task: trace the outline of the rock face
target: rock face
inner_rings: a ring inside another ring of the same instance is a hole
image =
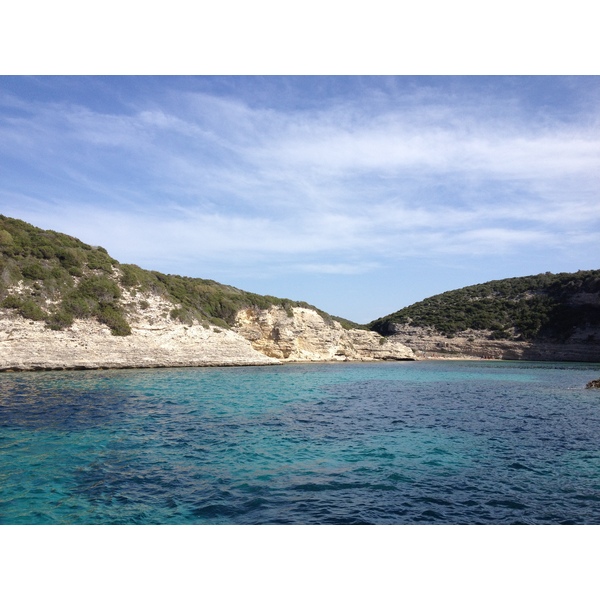
[[[235,332],[197,324],[188,326],[170,318],[168,312],[174,306],[157,296],[146,296],[147,309],[130,315],[132,334],[124,337],[112,335],[108,327],[93,320],[78,320],[70,327],[62,331],[53,331],[46,328],[43,322],[29,321],[6,310],[0,310],[0,370],[77,369],[206,366],[257,365],[278,364],[278,361],[254,350],[249,342]]]
[[[370,328],[410,346],[419,357],[436,358],[488,358],[600,362],[600,269],[571,273],[543,273],[531,276],[510,278],[474,285],[432,296],[372,322]]]
[[[173,304],[160,296],[149,294],[132,296],[124,290],[121,302],[128,308],[128,319],[133,334],[126,336],[113,336],[108,327],[94,320],[76,320],[72,326],[60,331],[49,330],[43,321],[30,321],[7,309],[0,309],[0,370],[90,369],[113,368],[268,365],[294,361],[371,360],[413,360],[415,356],[411,350],[402,344],[384,338],[373,332],[360,330],[345,330],[336,321],[326,322],[316,311],[302,308],[284,309],[276,307],[266,310],[246,309],[239,312],[236,325],[232,330],[197,323],[186,325],[170,316]]]
[[[451,337],[441,335],[431,328],[413,327],[409,325],[393,324],[390,338],[407,345],[413,349],[417,358],[424,359],[428,358],[489,359],[519,360],[600,362],[600,329],[591,327],[574,331],[568,339],[561,343],[539,341],[519,341],[496,339],[489,339],[492,332],[471,330],[458,333]]]
[[[251,342],[253,348],[265,355],[285,362],[304,361],[339,361],[356,360],[360,361],[381,360],[414,360],[415,356],[412,350],[397,340],[385,338],[374,332],[356,329],[346,330],[337,321],[327,321],[315,310],[298,307],[287,309],[275,307],[268,309],[247,308],[238,312],[234,330]]]

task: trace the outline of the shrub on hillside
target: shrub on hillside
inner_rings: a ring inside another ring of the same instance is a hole
[[[492,331],[492,339],[514,339],[529,340],[539,337],[558,339],[566,339],[575,327],[582,326],[586,323],[600,323],[600,309],[592,305],[579,304],[575,307],[570,306],[571,299],[578,294],[598,294],[600,290],[600,271],[582,271],[577,273],[545,274],[533,276],[494,281],[447,292],[424,300],[371,323],[370,328],[385,335],[393,331],[393,324],[409,324],[416,327],[431,327],[446,335],[471,329]]]
[[[120,310],[113,306],[109,305],[101,305],[97,312],[98,321],[106,325],[111,329],[111,333],[116,336],[126,336],[131,334],[131,329]]]
[[[57,251],[57,256],[59,259],[62,266],[67,269],[74,267],[81,268],[83,263],[82,256],[82,252],[72,248],[64,248]]]
[[[127,334],[125,314],[119,304],[120,292],[116,281],[106,276],[120,271],[120,283],[133,294],[143,292],[159,295],[182,307],[174,315],[185,322],[218,323],[223,327],[232,326],[239,309],[253,307],[268,309],[272,305],[284,307],[290,315],[292,307],[298,306],[318,310],[305,303],[250,293],[211,280],[162,274],[158,272],[145,270],[136,265],[121,265],[101,247],[93,247],[71,236],[48,230],[42,230],[22,221],[0,215],[0,298],[7,294],[13,285],[24,279],[39,284],[37,294],[32,300],[43,314],[44,299],[61,300],[60,305],[46,319],[49,327],[57,329],[69,326],[74,318],[96,318],[104,320],[117,335]],[[318,311],[329,323],[333,318],[322,311]]]
[[[0,304],[1,308],[12,309],[20,309],[24,301],[19,298],[13,295],[8,295]]]
[[[109,303],[121,297],[121,293],[119,287],[114,281],[105,276],[93,276],[83,280],[78,287],[78,291],[81,296],[96,300],[101,303]]]
[[[106,253],[100,252],[98,248],[97,250],[93,251],[88,254],[87,263],[88,268],[94,270],[101,270],[107,273],[112,273],[112,263],[110,257]]]
[[[46,317],[46,322],[49,329],[56,330],[62,330],[69,327],[73,324],[74,318],[72,314],[68,313],[63,310],[60,310]]]
[[[46,278],[49,274],[39,263],[31,263],[24,266],[21,271],[24,278],[34,280],[42,280]]]
[[[0,246],[4,246],[8,247],[13,245],[13,237],[9,232],[4,229],[0,229]]]
[[[44,320],[47,315],[33,300],[29,299],[24,301],[19,309],[19,313],[26,319],[37,321]]]
[[[95,304],[94,300],[81,294],[79,290],[75,290],[62,299],[61,309],[65,314],[69,314],[73,317],[82,319],[90,317],[95,313]]]

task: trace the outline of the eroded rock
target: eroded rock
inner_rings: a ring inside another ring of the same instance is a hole
[[[254,349],[266,355],[286,362],[303,361],[337,361],[356,360],[360,361],[381,360],[414,360],[415,356],[411,349],[402,343],[385,338],[374,332],[356,329],[346,330],[336,321],[327,321],[315,310],[299,307],[286,309],[274,306],[269,309],[246,308],[238,312],[234,329],[251,343]]]
[[[7,310],[0,310],[0,370],[85,369],[113,368],[256,365],[279,364],[278,360],[266,356],[255,350],[248,341],[234,331],[224,330],[201,324],[185,325],[169,317],[169,310],[174,306],[159,296],[148,296],[144,298],[146,309],[130,313],[131,335],[122,337],[112,335],[108,327],[93,320],[76,320],[72,326],[61,331],[54,331],[47,328],[43,322],[27,320]]]

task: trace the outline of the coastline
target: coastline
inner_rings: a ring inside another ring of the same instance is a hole
[[[216,366],[253,366],[279,364],[277,359],[270,358],[254,350],[248,341],[232,331],[215,328],[206,328],[200,325],[187,326],[176,322],[148,323],[138,322],[132,325],[132,334],[124,337],[112,335],[107,326],[91,320],[77,320],[71,328],[61,331],[53,331],[46,328],[44,323],[6,316],[0,319],[0,371],[82,370]]]
[[[0,372],[103,370],[112,369],[153,369],[199,367],[236,367],[312,363],[432,361],[478,361],[501,360],[532,361],[600,362],[600,355],[595,344],[572,343],[538,345],[497,340],[471,339],[460,336],[450,339],[439,336],[398,335],[382,338],[374,332],[359,330],[344,330],[339,323],[328,324],[312,310],[295,308],[290,317],[278,308],[253,313],[251,320],[245,312],[242,326],[226,329],[199,323],[187,325],[170,318],[167,312],[149,311],[132,315],[130,336],[114,336],[107,326],[91,319],[75,321],[71,327],[60,331],[49,330],[42,321],[32,321],[0,309]]]
[[[41,321],[32,321],[0,310],[0,372],[100,370],[113,369],[265,366],[299,363],[377,362],[416,359],[407,346],[391,344],[385,346],[375,339],[380,336],[372,332],[346,332],[339,326],[313,328],[309,333],[301,327],[283,337],[284,328],[279,329],[279,337],[274,341],[272,332],[264,332],[259,340],[253,336],[249,339],[236,330],[198,324],[186,325],[167,317],[144,314],[132,319],[131,336],[113,336],[108,327],[93,320],[76,320],[71,327],[60,331],[49,330]],[[294,343],[294,348],[280,346],[284,337]]]

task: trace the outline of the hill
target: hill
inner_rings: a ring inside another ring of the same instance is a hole
[[[600,269],[573,273],[545,274],[492,281],[436,295],[372,322],[369,327],[383,335],[389,336],[410,334],[421,338],[421,346],[426,343],[431,351],[435,338],[446,339],[443,343],[439,340],[435,342],[437,349],[456,347],[456,342],[447,342],[460,337],[470,342],[488,340],[487,349],[515,347],[520,343],[529,348],[566,344],[588,344],[593,360],[600,360],[597,347],[600,342]],[[476,352],[485,352],[486,344],[477,343]]]
[[[40,229],[25,222],[0,215],[0,307],[14,309],[25,318],[36,321],[44,321],[50,329],[61,330],[72,325],[75,319],[94,318],[109,327],[113,335],[124,336],[131,334],[127,308],[122,301],[122,289],[128,290],[133,296],[148,292],[166,297],[178,307],[172,309],[171,317],[188,324],[196,321],[227,328],[232,327],[239,309],[251,307],[261,309],[277,306],[289,311],[294,307],[312,308],[327,321],[339,321],[345,329],[357,328],[361,326],[344,319],[333,317],[304,302],[255,294],[210,280],[165,274],[146,270],[132,264],[121,264],[109,255],[104,248],[91,246],[71,236],[53,231]]]
[[[210,280],[164,274],[117,262],[102,248],[89,245],[69,235],[40,229],[19,220],[0,216],[0,371],[7,370],[259,365],[298,361],[393,360],[414,360],[414,353],[403,344],[387,340],[374,332],[343,319],[331,316],[306,303],[251,293]]]

